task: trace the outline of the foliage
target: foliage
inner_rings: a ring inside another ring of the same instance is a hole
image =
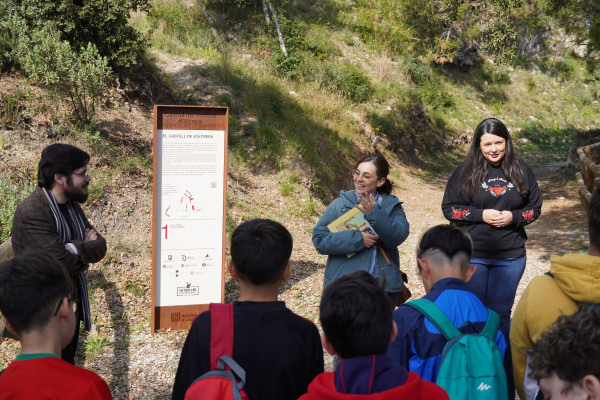
[[[372,95],[374,90],[371,83],[370,79],[360,67],[347,61],[340,63],[329,63],[324,70],[323,85],[334,88],[345,97],[354,102],[359,103],[367,101]]]
[[[89,43],[93,44],[101,56],[106,57],[112,67],[118,69],[128,67],[138,62],[148,45],[147,38],[128,24],[130,12],[140,9],[147,10],[150,0],[88,0],[84,1],[62,0],[0,0],[0,21],[14,30],[14,20],[19,18],[31,33],[40,32],[46,27],[53,26],[59,34],[60,39],[68,42],[73,49],[87,48]],[[15,40],[11,33],[1,33],[0,38],[0,48],[14,48]]]
[[[212,59],[216,58],[216,48],[208,26],[205,22],[200,7],[196,4],[191,6],[177,0],[155,0],[146,17],[152,33],[152,39],[155,47],[173,54],[194,58]]]
[[[22,184],[16,184],[10,181],[0,180],[0,243],[5,241],[11,236],[12,222],[14,213],[19,202],[32,192],[35,188],[35,184],[24,180]]]
[[[99,55],[94,45],[90,43],[79,51],[74,51],[68,42],[60,39],[60,32],[49,26],[39,30],[32,31],[30,36],[25,33],[21,34],[17,44],[16,53],[24,70],[30,78],[43,84],[50,90],[60,96],[68,99],[75,117],[82,125],[91,124],[95,118],[95,104],[99,96],[103,91],[110,75],[107,59]]]
[[[288,79],[294,80],[302,77],[303,73],[304,60],[301,56],[294,52],[290,52],[287,56],[281,52],[277,52],[273,58],[275,69],[279,75]]]
[[[103,354],[105,351],[104,347],[112,345],[112,341],[105,337],[94,335],[95,336],[90,336],[84,339],[84,344],[86,353],[99,354]]]
[[[8,70],[14,67],[17,63],[13,54],[12,51],[16,46],[18,36],[18,32],[22,31],[25,24],[23,20],[18,15],[15,4],[11,1],[4,0],[0,0],[0,70]]]
[[[419,0],[354,0],[352,9],[346,15],[348,21],[352,21],[354,28],[362,34],[364,40],[382,44],[396,52],[407,54],[413,52],[429,60],[441,63],[452,61],[457,54],[462,44],[466,42],[472,43],[494,55],[500,61],[509,61],[514,55],[517,48],[518,32],[525,30],[529,27],[532,14],[528,8],[524,8],[522,0],[490,0],[478,2],[463,0],[439,0],[426,2]]]
[[[417,86],[417,96],[421,103],[430,105],[434,108],[443,107],[449,107],[453,106],[454,102],[451,95],[445,91],[443,84],[441,84],[440,79],[434,76],[430,67],[416,60],[407,61],[406,65],[407,73],[412,83]]]
[[[10,129],[14,127],[19,121],[20,114],[21,110],[21,105],[18,98],[10,96],[6,96],[0,100],[0,128],[5,129]]]
[[[556,18],[561,26],[568,33],[574,35],[576,43],[586,47],[586,58],[588,67],[591,71],[597,68],[597,63],[600,58],[600,3],[596,0],[548,0],[544,3],[547,5],[545,11],[550,15]]]

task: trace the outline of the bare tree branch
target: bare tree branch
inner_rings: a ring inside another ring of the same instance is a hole
[[[262,0],[263,12],[267,25],[270,25],[271,21],[268,12],[267,4],[266,4],[265,0]]]
[[[277,17],[275,10],[270,1],[266,0],[264,0],[266,3],[273,16],[277,30],[280,45],[281,49],[285,56],[287,56],[288,55],[284,42],[280,26]]]

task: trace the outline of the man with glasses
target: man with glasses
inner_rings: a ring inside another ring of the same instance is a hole
[[[66,269],[62,264],[43,252],[31,251],[10,260],[0,267],[0,310],[3,315],[8,329],[19,338],[21,345],[21,352],[0,375],[0,397],[11,399],[38,399],[42,398],[63,399],[112,399],[108,386],[99,376],[92,372],[72,365],[60,359],[61,350],[70,342],[78,322],[76,314],[77,300],[72,296],[74,287]]]
[[[467,290],[466,282],[470,279],[476,268],[468,263],[472,254],[472,243],[468,234],[450,225],[437,225],[424,233],[417,247],[417,265],[426,293],[424,297],[434,303],[448,317],[455,327],[464,333],[480,332],[488,319],[488,310],[476,295]],[[437,328],[417,310],[410,307],[404,306],[394,311],[394,320],[398,327],[398,334],[389,347],[388,354],[395,364],[403,366],[410,371],[418,372],[424,380],[436,382],[443,350],[447,341]],[[505,370],[511,360],[506,359],[507,341],[499,329],[495,342],[503,358]]]
[[[88,173],[89,154],[74,146],[66,144],[52,144],[43,149],[38,168],[38,188],[18,205],[14,216],[12,228],[12,243],[14,254],[18,256],[27,250],[33,249],[42,251],[59,261],[67,268],[76,290],[76,297],[79,307],[77,318],[84,321],[84,328],[88,331],[91,327],[90,311],[87,293],[87,282],[85,273],[91,263],[99,262],[105,255],[107,249],[105,239],[94,229],[85,216],[80,205],[88,199],[88,188],[91,178]],[[70,363],[74,363],[80,324],[76,324],[75,332],[71,342],[63,351],[62,358]]]

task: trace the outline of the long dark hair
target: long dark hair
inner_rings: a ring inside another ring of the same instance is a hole
[[[505,125],[499,120],[495,118],[488,118],[479,123],[475,130],[469,151],[463,167],[460,179],[461,185],[467,193],[469,197],[473,197],[477,192],[479,186],[483,181],[487,174],[487,162],[482,153],[480,147],[481,137],[485,134],[492,134],[504,138],[506,142],[505,150],[505,154],[501,161],[501,165],[502,171],[509,181],[513,183],[520,194],[525,195],[528,191],[524,183],[524,174],[522,166],[522,162],[514,153],[511,137]]]
[[[354,169],[355,169],[362,163],[366,162],[370,162],[375,165],[376,169],[377,178],[385,178],[385,183],[381,187],[377,188],[377,191],[386,194],[390,195],[393,188],[393,184],[387,177],[389,173],[389,164],[385,158],[381,153],[372,153],[364,156],[355,164]]]

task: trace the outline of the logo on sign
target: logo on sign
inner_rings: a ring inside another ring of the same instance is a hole
[[[199,286],[193,286],[192,287],[190,283],[187,283],[186,286],[182,287],[177,287],[177,296],[194,296],[199,295]]]

